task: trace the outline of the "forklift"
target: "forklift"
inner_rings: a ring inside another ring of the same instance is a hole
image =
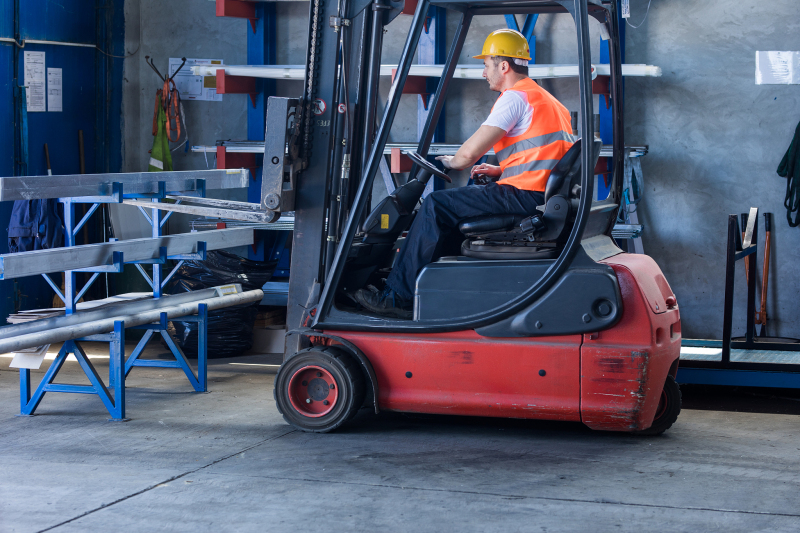
[[[611,236],[622,198],[623,150],[622,83],[616,0],[418,0],[381,121],[377,121],[378,81],[384,27],[402,12],[405,0],[311,0],[304,94],[299,99],[271,97],[268,102],[264,182],[272,192],[261,200],[274,213],[295,211],[285,357],[275,380],[274,398],[287,423],[306,432],[330,432],[354,417],[361,407],[387,411],[581,422],[592,429],[656,435],[671,427],[680,412],[681,396],[675,380],[682,340],[677,299],[658,266],[649,256],[622,252]],[[369,313],[348,296],[361,287],[382,284],[413,220],[427,183],[432,179],[450,181],[449,175],[426,158],[470,24],[475,16],[540,13],[571,17],[576,28],[580,101],[578,139],[550,173],[544,204],[528,216],[485,216],[463,221],[459,227],[463,240],[456,255],[440,257],[418,273],[411,319],[387,318]],[[430,5],[461,14],[417,149],[407,153],[415,165],[407,182],[373,206],[371,191]],[[609,196],[603,200],[594,199],[595,170],[601,146],[594,134],[589,17],[600,23],[610,56],[610,102],[613,113],[613,150]]]

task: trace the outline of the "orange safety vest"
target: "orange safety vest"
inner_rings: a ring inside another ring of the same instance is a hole
[[[554,97],[530,78],[523,78],[510,89],[526,93],[528,104],[535,109],[529,128],[521,135],[514,137],[505,136],[493,147],[502,170],[501,178],[497,183],[511,185],[520,189],[543,192],[552,169],[574,142],[569,111]]]

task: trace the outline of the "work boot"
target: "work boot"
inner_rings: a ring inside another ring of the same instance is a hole
[[[411,308],[411,302],[403,299],[387,286],[383,291],[364,289],[359,289],[354,296],[356,301],[369,311],[380,315],[405,319],[411,319],[413,315]]]

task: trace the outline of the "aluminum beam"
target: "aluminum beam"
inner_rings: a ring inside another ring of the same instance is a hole
[[[263,291],[259,289],[236,294],[200,299],[190,302],[171,306],[169,296],[156,300],[162,304],[154,309],[134,313],[124,311],[124,303],[118,315],[108,315],[104,318],[80,322],[36,332],[14,335],[12,329],[18,326],[9,326],[12,335],[0,340],[0,353],[8,353],[28,348],[61,342],[114,331],[114,322],[123,321],[125,328],[158,322],[165,313],[168,320],[188,315],[197,314],[199,305],[206,304],[209,311],[227,307],[261,301],[264,295]],[[69,317],[58,317],[52,320],[56,322]],[[79,312],[72,315],[80,318],[84,314]]]
[[[198,241],[205,241],[207,251],[254,244],[254,228],[235,228],[173,235],[156,238],[148,238],[32,251],[0,255],[0,279],[9,279],[67,270],[74,270],[115,264],[115,252],[121,252],[123,262],[142,261],[161,258],[161,247],[166,247],[168,256],[198,253]]]
[[[279,214],[267,209],[260,210],[260,204],[241,202],[226,202],[227,207],[221,207],[212,203],[201,202],[206,205],[191,205],[137,200],[124,200],[125,204],[146,208],[197,215],[215,218],[228,218],[243,221],[262,223],[269,223],[275,221]],[[199,198],[193,198],[197,203],[201,203]]]
[[[249,170],[245,169],[158,172],[60,175],[56,176],[30,176],[0,177],[0,201],[7,201],[73,197],[109,197],[114,195],[114,183],[122,183],[122,195],[135,194],[146,194],[200,192],[204,190],[242,188],[246,188],[249,183]],[[165,189],[159,190],[160,182],[165,183]]]

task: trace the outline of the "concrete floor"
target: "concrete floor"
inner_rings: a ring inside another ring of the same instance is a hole
[[[128,380],[128,423],[111,423],[98,397],[48,393],[34,418],[18,418],[18,373],[8,368],[9,358],[0,358],[0,531],[285,531],[646,531],[800,531],[800,403],[795,399],[737,397],[744,406],[764,404],[771,413],[722,411],[732,405],[719,395],[687,395],[687,406],[676,425],[662,437],[650,438],[595,432],[577,424],[370,413],[365,409],[350,425],[334,434],[321,435],[296,432],[279,417],[271,395],[277,356],[250,356],[210,362],[210,394],[194,394],[179,370],[135,369]],[[67,362],[60,382],[84,383],[77,362]],[[107,358],[92,359],[101,375],[107,375]],[[102,345],[88,345],[90,353],[101,353]]]

